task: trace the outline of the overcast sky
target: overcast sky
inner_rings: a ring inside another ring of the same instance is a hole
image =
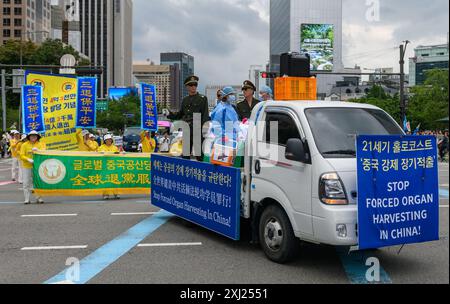
[[[209,84],[239,84],[248,78],[250,65],[266,65],[269,55],[269,0],[134,0],[134,19],[133,42],[134,61],[144,61],[148,58],[159,65],[159,53],[167,51],[182,51],[195,56],[195,73],[201,77],[202,86]],[[367,20],[366,15],[370,7],[365,4],[375,0],[343,0],[343,59],[345,66],[351,67],[358,63],[362,68],[395,67],[398,71],[398,44],[407,39],[413,42],[407,56],[412,56],[412,48],[418,45],[446,43],[449,24],[449,0],[379,0],[380,6],[379,21]]]

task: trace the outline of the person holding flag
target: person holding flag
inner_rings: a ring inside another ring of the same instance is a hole
[[[16,151],[18,162],[19,169],[18,180],[19,184],[23,184],[23,168],[21,159],[20,154],[21,149],[22,145],[28,141],[26,133],[25,135],[24,133],[21,137],[20,141],[17,143],[16,147]]]
[[[407,118],[405,115],[404,122],[404,132],[408,134],[411,134],[411,126],[410,122],[408,122]]]
[[[118,147],[114,145],[114,140],[112,134],[108,134],[104,136],[104,143],[98,150],[98,152],[103,153],[120,153]],[[103,198],[104,200],[108,200],[110,196],[111,193],[107,192],[103,193]],[[119,195],[115,193],[111,194],[114,195],[115,199],[120,199]]]
[[[142,153],[154,153],[154,152],[156,148],[156,141],[154,138],[154,134],[151,134],[150,131],[146,130],[141,133]]]
[[[33,189],[33,166],[34,162],[33,157],[34,153],[38,151],[42,151],[46,150],[46,146],[44,143],[40,142],[41,136],[38,132],[32,131],[28,134],[27,139],[28,141],[21,146],[20,157],[22,162],[23,172],[23,188],[25,199],[25,205],[31,204],[31,196]],[[37,197],[37,204],[43,204],[44,202],[41,197]]]

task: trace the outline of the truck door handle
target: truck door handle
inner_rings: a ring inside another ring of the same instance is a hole
[[[258,176],[261,172],[261,165],[260,160],[257,160],[255,163],[255,172]]]

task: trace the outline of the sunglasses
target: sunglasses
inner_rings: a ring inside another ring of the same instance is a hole
[[[198,87],[198,84],[189,84],[186,86],[191,87]]]

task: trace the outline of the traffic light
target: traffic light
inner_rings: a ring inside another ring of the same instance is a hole
[[[277,73],[269,72],[261,72],[261,77],[265,79],[273,79],[278,77]]]

